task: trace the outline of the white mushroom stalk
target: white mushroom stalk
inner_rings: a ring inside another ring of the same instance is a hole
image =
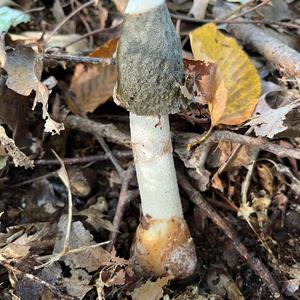
[[[143,218],[137,230],[136,237],[133,247],[133,258],[144,272],[158,276],[170,274],[177,278],[183,278],[192,274],[197,263],[194,245],[187,225],[184,219],[173,160],[172,147],[168,114],[178,112],[183,100],[180,91],[180,85],[183,79],[183,67],[180,41],[176,34],[164,1],[160,0],[147,1],[139,0],[129,0],[118,49],[117,62],[119,75],[116,93],[117,100],[130,111],[130,124],[132,145],[142,205]]]

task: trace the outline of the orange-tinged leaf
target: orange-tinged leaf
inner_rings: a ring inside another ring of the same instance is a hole
[[[86,64],[78,64],[75,69],[71,84],[70,89],[76,96],[77,102],[83,112],[92,112],[99,106],[105,103],[113,94],[113,90],[117,77],[116,65],[101,65],[103,64],[87,66]],[[113,39],[88,55],[91,57],[112,58],[117,46],[117,39]],[[78,107],[77,103],[73,103],[72,99],[68,99],[68,108],[74,113],[79,113]]]
[[[118,43],[118,39],[112,39],[99,48],[98,48],[88,55],[91,57],[111,58],[112,58],[115,51]]]
[[[186,79],[186,86],[189,92],[195,97],[200,93],[201,98],[200,102],[204,104],[211,100],[212,96],[213,88],[217,67],[216,63],[207,63],[203,61],[199,60],[192,60],[184,58],[183,60],[184,64],[185,73]]]
[[[216,63],[218,66],[213,87],[213,96],[209,104],[209,109],[213,126],[220,124],[233,125],[238,125],[244,122],[250,118],[255,108],[260,96],[261,90],[260,78],[254,66],[248,56],[240,47],[235,39],[226,36],[217,30],[216,25],[211,23],[203,26],[190,33],[190,38],[193,54],[195,59]]]

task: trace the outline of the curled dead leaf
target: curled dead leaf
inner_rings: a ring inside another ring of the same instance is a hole
[[[6,62],[4,68],[7,72],[8,76],[6,83],[7,87],[24,96],[29,96],[33,90],[36,93],[33,106],[33,110],[37,103],[42,103],[42,108],[43,117],[45,120],[45,131],[53,134],[58,133],[64,129],[64,125],[53,120],[48,112],[48,106],[49,90],[40,80],[42,69],[42,57],[30,47],[19,45],[17,45],[15,49],[8,52]]]
[[[34,165],[33,161],[26,156],[15,144],[14,140],[10,138],[6,135],[5,129],[0,125],[0,144],[4,147],[7,152],[13,159],[14,164],[16,167],[21,166],[25,167],[26,168],[32,168]]]
[[[99,106],[103,104],[113,95],[113,91],[117,77],[116,65],[95,65],[87,66],[83,64],[77,64],[71,84],[70,89],[76,96],[76,105],[69,97],[68,102],[68,108],[74,113],[79,113],[78,104],[80,109],[85,112],[92,112]],[[117,46],[117,39],[113,39],[101,47],[90,54],[89,56],[93,57],[112,58]]]

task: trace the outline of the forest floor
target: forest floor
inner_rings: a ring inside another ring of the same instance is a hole
[[[300,299],[300,139],[300,2],[296,0],[230,0],[226,1],[172,0],[167,3],[175,28],[181,39],[185,61],[185,90],[190,102],[184,109],[170,117],[175,163],[184,213],[195,244],[198,262],[194,275],[184,280],[174,280],[170,277],[150,278],[138,272],[130,257],[130,250],[141,215],[140,199],[131,149],[128,112],[113,101],[114,88],[118,77],[115,56],[127,2],[118,0],[88,1],[0,0],[0,106],[0,299],[91,299],[155,300],[180,299]],[[223,42],[215,46],[213,33]],[[219,90],[222,98],[213,93]],[[252,76],[244,76],[250,69]],[[210,128],[212,132],[203,138]]]

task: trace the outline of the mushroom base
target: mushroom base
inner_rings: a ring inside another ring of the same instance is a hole
[[[149,217],[144,217],[137,229],[135,242],[132,247],[133,259],[139,266],[143,272],[157,277],[166,275],[170,275],[180,279],[192,275],[195,269],[197,261],[194,245],[187,224],[183,218],[173,217],[167,220],[160,219],[156,219]]]

